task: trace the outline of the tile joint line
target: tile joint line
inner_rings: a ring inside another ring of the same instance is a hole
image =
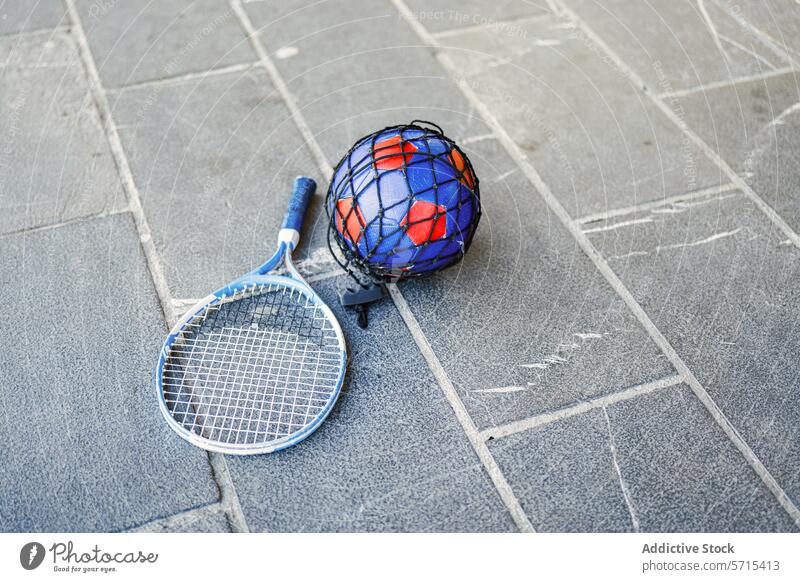
[[[455,414],[475,451],[494,484],[497,491],[518,527],[522,532],[534,532],[533,527],[510,486],[485,442],[480,436],[476,427],[453,385],[404,298],[395,284],[389,284],[387,287],[406,325]]]
[[[100,213],[89,214],[58,222],[38,225],[19,229],[3,233],[0,233],[0,239],[21,235],[25,235],[77,225],[82,223],[116,216],[126,214],[132,211],[126,207],[114,210],[99,212]]]
[[[584,414],[599,408],[603,408],[666,388],[671,387],[684,382],[684,377],[680,375],[672,375],[661,379],[631,387],[594,398],[569,406],[506,424],[482,430],[479,436],[485,440],[492,440],[505,437],[555,422],[562,419]]]
[[[430,33],[433,38],[440,39],[445,39],[454,36],[476,32],[497,30],[498,31],[507,30],[540,20],[554,17],[555,14],[548,12],[543,13],[522,15],[506,19],[498,20],[491,20],[477,24],[471,25]]]
[[[195,80],[201,80],[238,72],[246,71],[260,66],[260,62],[249,62],[230,65],[209,69],[202,71],[140,81],[114,87],[107,88],[106,91],[112,93],[118,93],[126,90],[152,87],[167,86]]]
[[[46,34],[63,33],[68,33],[70,29],[70,26],[60,24],[49,28],[48,27],[30,30],[24,30],[0,34],[0,40],[10,40],[16,37],[26,37]]]
[[[223,505],[219,500],[211,503],[182,511],[152,520],[121,531],[132,533],[144,533],[152,531],[158,531],[156,527],[163,524],[168,527],[171,525],[178,525],[188,521],[190,522],[200,517],[208,515],[214,515],[220,513],[226,513]]]
[[[670,361],[711,415],[786,511],[800,527],[800,511],[751,449],[653,322],[620,279],[569,215],[536,170],[522,153],[502,126],[465,80],[457,79],[457,85],[470,103],[479,113],[496,134],[499,140],[511,157],[523,171],[550,208],[575,239],[578,244],[625,303],[656,344]],[[691,138],[717,163],[742,190],[749,191],[751,198],[764,204],[749,188],[746,183],[727,166],[718,156],[713,157],[707,145],[691,133],[685,125],[675,120],[673,112],[649,91],[645,91],[658,106]],[[590,29],[570,10],[559,0],[552,0],[558,5],[560,14],[565,14],[581,26],[586,34],[625,72],[642,87],[646,89],[646,84]],[[415,17],[403,0],[390,0],[424,43],[435,50],[442,47]],[[445,69],[452,72],[456,70],[446,52],[437,50],[436,57]],[[800,246],[800,238],[789,228],[794,243]]]
[[[520,531],[532,532],[533,528],[486,445],[478,436],[475,426],[441,365],[399,290],[390,284],[389,291],[394,303],[449,403],[453,409],[460,424],[482,464],[492,480],[499,495]],[[270,58],[248,16],[241,4],[240,0],[229,0],[232,9],[236,14],[253,47],[283,100],[303,138],[325,177],[332,175],[333,169],[319,145],[313,132],[307,123],[293,95],[276,67]]]
[[[686,380],[698,398],[777,500],[799,527],[800,525],[800,511],[770,472],[701,384],[622,282],[590,242],[586,238],[587,251],[618,291],[656,343]],[[650,91],[645,91],[653,103],[693,142],[724,172],[733,183],[737,185],[774,224],[783,231],[796,246],[800,247],[800,238],[782,218],[755,193],[743,179],[730,168],[726,162],[703,141],[677,116],[673,110]],[[594,41],[619,68],[641,87],[646,87],[644,81],[584,22],[560,0],[556,0],[561,6],[562,10],[578,24],[586,35]],[[585,238],[584,234],[575,228],[576,236]]]
[[[141,202],[140,196],[120,138],[114,123],[105,89],[100,78],[83,26],[73,0],[64,0],[67,10],[68,17],[72,23],[71,33],[75,36],[91,93],[107,140],[116,164],[120,180],[128,201],[148,269],[168,325],[172,325],[175,318],[171,295]],[[224,458],[216,453],[208,453],[208,459],[223,502],[227,502],[229,521],[234,528],[246,528],[246,521],[239,505],[235,488],[230,478]]]
[[[738,85],[761,80],[767,80],[779,76],[795,72],[799,73],[794,66],[788,66],[767,71],[757,74],[715,82],[697,86],[656,94],[655,97],[662,100],[666,100],[678,98],[691,95],[697,93],[733,87]]]
[[[731,182],[740,188],[773,224],[781,230],[792,242],[796,246],[800,249],[800,237],[783,218],[750,187],[748,183],[729,166],[722,158],[695,133],[691,130],[683,119],[677,115],[674,110],[650,90],[644,80],[613,51],[602,38],[598,35],[570,9],[561,3],[562,12],[581,27],[586,36],[592,40],[614,63],[636,85],[643,88],[644,94],[661,110],[663,114],[679,128],[689,140],[695,144],[728,178]],[[554,0],[560,3],[563,0]]]
[[[772,51],[773,54],[782,60],[796,65],[797,61],[794,56],[786,49],[789,48],[774,39],[763,30],[755,26],[739,12],[730,7],[728,2],[721,2],[714,0],[717,7],[727,13],[729,17],[739,24],[740,27],[747,29],[760,40],[762,44]]]
[[[658,209],[671,204],[694,201],[695,200],[727,193],[733,191],[738,190],[738,186],[732,183],[728,183],[723,185],[702,189],[687,193],[671,196],[661,199],[621,208],[613,209],[603,212],[587,215],[573,220],[576,224],[585,225],[589,223],[607,220],[621,217],[639,212]]]

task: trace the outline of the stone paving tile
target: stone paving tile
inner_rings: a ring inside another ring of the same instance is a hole
[[[594,46],[589,44],[570,24],[555,18],[545,18],[525,23],[526,38],[506,38],[484,31],[474,31],[447,38],[448,53],[463,76],[531,162],[569,213],[576,217],[632,205],[721,184],[721,173],[646,96]]]
[[[608,443],[608,432],[602,412],[593,412],[569,418],[497,440],[489,441],[488,446],[495,458],[535,529],[542,532],[557,532],[632,531],[632,524],[614,467]]]
[[[515,527],[510,517],[397,312],[388,299],[371,308],[369,330],[358,329],[351,314],[343,312],[336,297],[336,279],[313,284],[340,320],[348,344],[349,370],[342,395],[333,412],[317,432],[298,445],[274,454],[251,457],[226,457],[249,528],[253,531],[512,531]]]
[[[746,170],[747,181],[755,192],[765,199],[796,232],[800,232],[800,177],[796,169],[800,166],[800,108],[795,107],[787,111],[771,132],[766,132],[760,135],[750,163]]]
[[[740,18],[754,26],[781,50],[786,51],[796,62],[800,62],[800,22],[797,17],[797,3],[793,0],[763,0],[755,3],[743,3],[735,5]],[[721,3],[725,0],[714,0]]]
[[[327,228],[321,200],[327,184],[317,176],[316,167],[283,103],[273,90],[263,69],[256,68],[244,73],[234,73],[161,86],[124,89],[116,93],[112,108],[159,254],[163,261],[171,291],[178,298],[200,297],[261,264],[272,255],[294,177],[302,173],[317,177],[320,191],[307,218],[298,258],[302,258],[310,240],[320,246]],[[327,254],[319,260],[331,262]]]
[[[89,92],[76,46],[67,34],[60,32],[36,34],[0,39],[0,81],[0,132],[4,137],[4,145],[0,147],[0,234],[64,221],[126,207],[112,156]]]
[[[127,215],[93,219],[54,229],[3,237],[3,258],[0,262],[0,316],[4,329],[14,330],[15,337],[0,350],[0,391],[4,404],[0,419],[0,438],[4,444],[4,469],[0,474],[0,528],[12,531],[104,531],[125,529],[215,501],[218,497],[205,453],[174,435],[159,414],[153,380],[155,358],[166,330],[131,218]]]
[[[491,442],[489,446],[534,525],[539,531],[607,531],[632,530],[635,517],[641,531],[795,531],[796,526],[686,385],[664,389],[610,406],[606,411],[596,410]],[[623,481],[628,497],[627,504],[622,489]]]
[[[38,0],[34,2],[6,1],[0,4],[0,34],[11,34],[24,31],[30,31],[51,28],[65,23],[65,11],[61,0]]]
[[[239,63],[254,62],[256,58],[235,14],[226,2],[215,0],[172,0],[168,2],[98,2],[94,0],[76,0],[76,5],[102,80],[107,87],[113,87],[211,69]]]
[[[616,223],[587,225],[608,230],[591,233],[589,237],[731,422],[794,502],[800,502],[800,414],[794,404],[800,374],[796,365],[800,352],[796,339],[800,317],[796,308],[800,298],[798,249],[741,193],[729,192],[720,196],[690,201],[616,219]]]
[[[756,157],[763,153],[765,142],[774,141],[775,127],[772,121],[788,108],[800,102],[800,82],[796,73],[788,74],[702,91],[668,100],[669,105],[683,117],[689,127],[725,160],[738,174],[750,171]]]
[[[796,231],[800,231],[800,190],[797,178],[798,156],[800,149],[798,126],[800,122],[800,80],[795,72],[784,75],[688,95],[672,103],[673,107],[681,110],[688,125],[715,150],[736,171],[746,179],[753,189],[773,207]]]
[[[500,34],[518,34],[520,30],[514,20],[546,14],[550,11],[546,0],[531,1],[527,0],[497,0],[490,2],[482,0],[406,0],[406,4],[421,23],[431,32],[440,32],[472,26],[485,25]]]
[[[739,24],[732,16],[713,1],[699,3],[684,1],[651,3],[620,0],[559,0],[575,11],[647,84],[651,90],[658,93],[677,90],[764,72],[786,66],[788,62],[775,53],[748,29]]]
[[[609,408],[608,413],[620,470],[627,484],[642,531],[797,531],[796,525],[688,387],[684,385],[656,392],[637,399],[621,402]]]
[[[388,1],[362,0],[335,0],[321,4],[307,0],[292,0],[279,3],[248,3],[245,7],[255,27],[261,30],[260,38],[286,81],[330,162],[334,165],[357,139],[382,127],[422,119],[437,122],[454,139],[488,132],[480,120],[434,57]]]
[[[495,140],[485,140],[464,146],[481,180],[484,213],[476,237],[463,264],[428,279],[403,283],[401,290],[476,424],[482,429],[520,419],[672,374],[672,367],[556,217]]]

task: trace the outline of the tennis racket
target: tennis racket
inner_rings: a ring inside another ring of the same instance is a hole
[[[340,326],[331,311],[297,272],[292,261],[292,252],[298,244],[304,215],[317,186],[311,178],[298,177],[278,238],[278,248],[274,256],[260,267],[201,300],[173,327],[163,346],[157,368],[157,379],[160,408],[168,424],[182,437],[195,445],[208,450],[241,455],[273,452],[298,443],[316,430],[330,412],[340,392],[346,368],[346,346]],[[286,275],[269,275],[282,260],[285,265]]]

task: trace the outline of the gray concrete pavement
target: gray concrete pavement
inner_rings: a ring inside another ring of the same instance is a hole
[[[796,531],[800,525],[798,294],[800,228],[798,43],[800,12],[791,0],[761,0],[743,7],[719,0],[640,4],[618,0],[453,1],[389,0],[182,0],[133,3],[110,0],[17,1],[0,4],[0,179],[0,394],[6,404],[0,425],[5,471],[0,474],[0,531]],[[362,331],[335,298],[343,278],[327,255],[321,194],[314,203],[298,258],[343,324],[351,361],[343,395],[326,424],[299,445],[278,454],[246,458],[209,455],[174,436],[160,417],[152,379],[165,329],[190,302],[261,262],[272,249],[291,176],[308,173],[326,189],[330,169],[357,138],[386,124],[433,120],[462,145],[477,168],[485,214],[465,262],[432,278],[404,283],[371,310],[371,327]]]

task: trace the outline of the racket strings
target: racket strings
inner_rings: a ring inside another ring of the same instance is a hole
[[[241,445],[261,444],[286,437],[304,428],[325,409],[337,389],[342,370],[342,348],[336,331],[324,312],[313,299],[294,288],[273,284],[252,286],[207,308],[186,323],[180,335],[170,348],[165,364],[162,381],[165,401],[172,416],[184,429],[218,443]]]

